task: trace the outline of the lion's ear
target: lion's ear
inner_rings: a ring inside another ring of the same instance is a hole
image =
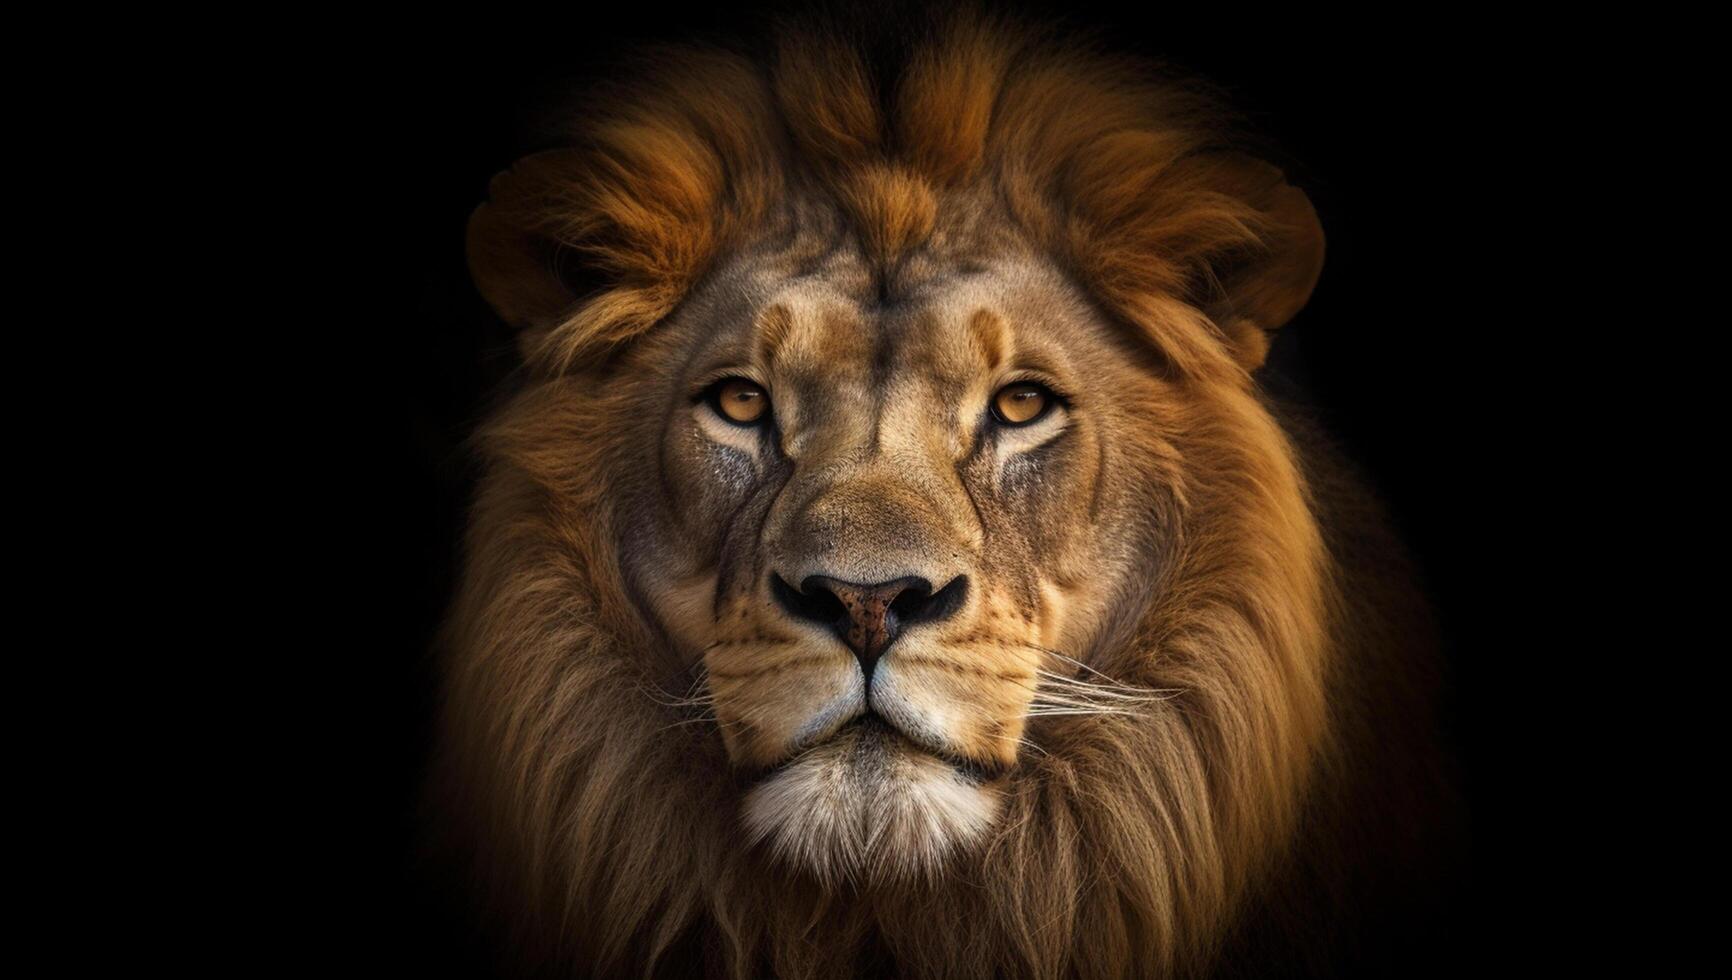
[[[561,206],[561,195],[580,181],[578,155],[572,150],[549,150],[526,157],[491,180],[487,201],[473,212],[467,226],[467,259],[473,280],[483,297],[506,322],[527,331],[539,330],[558,320],[578,299],[577,288],[570,279],[577,266],[561,241],[560,219],[571,210]]]
[[[1267,355],[1272,333],[1292,319],[1307,302],[1321,274],[1324,256],[1324,235],[1316,212],[1305,193],[1289,184],[1278,167],[1247,157],[1233,157],[1222,172],[1227,192],[1255,210],[1264,247],[1246,260],[1220,273],[1221,292],[1207,311],[1233,343],[1235,355],[1248,370],[1260,367]]]

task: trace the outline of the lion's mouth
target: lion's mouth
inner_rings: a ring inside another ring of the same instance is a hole
[[[991,764],[959,755],[910,737],[878,713],[868,710],[845,724],[823,740],[803,747],[785,759],[754,773],[753,782],[765,781],[794,765],[813,752],[841,744],[846,746],[850,762],[864,772],[886,768],[888,761],[898,753],[912,753],[938,759],[973,784],[983,784],[1004,775],[1007,767],[1001,764]]]

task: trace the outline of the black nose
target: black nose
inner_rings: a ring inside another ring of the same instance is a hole
[[[904,629],[917,623],[941,621],[958,611],[966,596],[967,578],[959,575],[935,594],[926,578],[907,577],[876,584],[851,583],[820,575],[807,576],[797,591],[778,575],[771,574],[771,592],[778,603],[793,616],[828,626],[857,656],[869,683],[876,662]]]

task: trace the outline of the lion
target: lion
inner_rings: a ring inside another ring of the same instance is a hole
[[[1201,87],[1038,29],[978,15],[953,15],[895,49],[814,24],[783,28],[765,54],[702,46],[658,51],[572,119],[565,146],[530,155],[496,177],[468,227],[469,268],[484,299],[519,332],[524,378],[476,436],[484,468],[468,531],[464,575],[446,631],[437,805],[449,838],[514,969],[572,975],[1099,977],[1326,971],[1370,953],[1402,910],[1420,908],[1449,783],[1433,720],[1439,668],[1430,616],[1376,501],[1309,423],[1269,395],[1258,378],[1274,333],[1304,307],[1323,270],[1324,235],[1309,197],[1256,155]]]

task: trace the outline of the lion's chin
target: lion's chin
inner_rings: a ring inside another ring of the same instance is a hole
[[[884,726],[868,722],[851,725],[836,736],[808,750],[754,787],[744,800],[743,819],[753,843],[764,842],[779,859],[828,883],[852,880],[888,882],[936,874],[947,859],[979,842],[994,824],[1000,805],[999,791],[945,760],[919,749]]]

